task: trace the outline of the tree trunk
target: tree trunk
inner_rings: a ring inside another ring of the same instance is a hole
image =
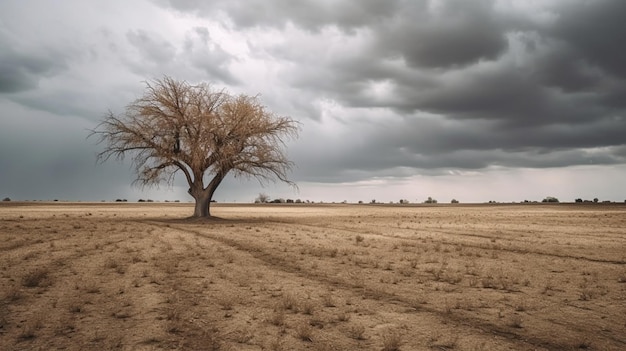
[[[194,213],[193,217],[208,218],[210,217],[210,208],[211,194],[207,192],[203,192],[196,197],[195,198],[195,206]]]
[[[224,178],[226,173],[219,173],[214,177],[206,188],[204,188],[201,180],[198,181],[191,185],[189,190],[189,194],[193,196],[195,200],[195,206],[194,213],[193,217],[202,218],[207,218],[211,217],[210,210],[210,204],[214,193],[217,188],[221,182]],[[201,173],[200,175],[196,175],[196,179],[201,179]]]

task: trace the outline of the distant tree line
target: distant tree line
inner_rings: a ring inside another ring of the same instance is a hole
[[[289,199],[279,198],[271,200],[271,199],[268,195],[264,193],[260,193],[254,201],[254,203],[295,203],[299,204],[304,203],[312,203],[308,200],[304,201],[300,199]]]

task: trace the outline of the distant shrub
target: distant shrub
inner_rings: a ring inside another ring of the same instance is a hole
[[[428,197],[428,199],[424,201],[424,203],[431,204],[436,204],[437,202],[437,200],[432,198],[433,197]]]
[[[11,201],[12,200],[8,197],[4,197],[2,201],[7,202]]]
[[[147,201],[143,199],[139,199],[138,202],[145,202]]]
[[[288,199],[287,198],[286,203],[294,203],[294,200],[292,199]]]
[[[364,201],[360,200],[359,199],[358,204],[363,204],[363,202]]]
[[[583,199],[579,198],[575,199],[575,202],[578,203],[582,203],[583,201]]]
[[[454,199],[452,199],[451,202],[453,204],[457,204],[460,202],[458,200]]]
[[[598,203],[599,199],[598,198],[594,198],[593,201],[594,203]]]
[[[299,204],[303,202],[302,201],[301,199],[297,199],[296,198],[295,203]]]

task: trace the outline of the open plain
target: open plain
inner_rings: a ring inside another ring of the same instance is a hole
[[[159,203],[6,203],[0,204],[0,346],[1,350],[164,350],[580,350],[626,350],[626,206],[618,204],[419,205],[215,205],[211,211],[218,219],[206,220],[185,219],[194,211],[191,204]]]

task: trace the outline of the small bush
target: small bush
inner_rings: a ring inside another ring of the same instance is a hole
[[[2,201],[7,202],[11,201],[12,200],[8,197],[4,197]]]

